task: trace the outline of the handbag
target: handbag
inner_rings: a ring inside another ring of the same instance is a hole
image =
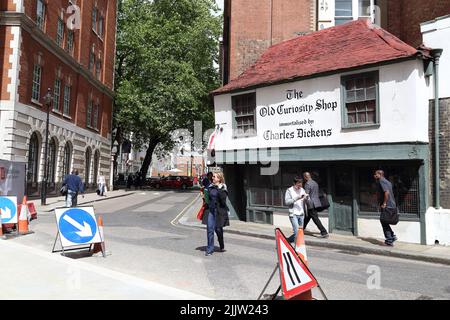
[[[67,185],[63,185],[60,190],[61,195],[66,196],[68,191],[68,189]]]
[[[380,222],[391,225],[396,225],[399,221],[399,216],[397,208],[391,208],[385,207],[387,208],[381,209],[380,220]]]
[[[198,220],[202,220],[205,208],[205,205],[202,205],[202,206],[198,212],[197,214],[197,218]]]

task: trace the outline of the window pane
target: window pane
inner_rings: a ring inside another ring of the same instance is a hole
[[[336,18],[335,20],[335,24],[336,26],[339,25],[346,23],[353,20],[351,19],[353,18]]]
[[[365,88],[365,78],[357,78],[356,81],[356,88],[358,89]]]
[[[351,79],[352,80],[347,80],[346,83],[346,89],[349,90],[355,89],[355,80]]]
[[[234,117],[236,126],[235,135],[244,134],[242,133],[248,132],[255,127],[254,122],[254,115],[256,107],[256,101],[255,94],[251,93],[232,97],[232,106],[235,113]]]
[[[365,90],[363,89],[359,89],[357,90],[356,91],[356,101],[361,101],[365,100]]]
[[[362,17],[367,17],[371,15],[370,12],[370,0],[359,0],[359,16]]]
[[[375,87],[369,87],[371,88],[367,88],[366,93],[366,99],[371,100],[372,100],[376,99],[376,92]]]
[[[335,3],[335,16],[338,17],[351,17],[353,16],[352,11],[352,0],[336,0]]]
[[[366,113],[364,112],[360,112],[362,113],[358,113],[358,123],[365,123],[367,122],[366,117]]]
[[[354,102],[356,98],[356,92],[353,90],[349,91],[348,90],[346,94],[347,96],[346,102]]]

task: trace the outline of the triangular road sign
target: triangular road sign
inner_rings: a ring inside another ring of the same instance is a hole
[[[291,246],[282,232],[277,228],[275,232],[276,236],[277,251],[279,263],[280,276],[283,295],[287,300],[293,297],[303,293],[319,285],[318,284],[316,279],[308,269],[305,264],[295,251],[295,249]]]

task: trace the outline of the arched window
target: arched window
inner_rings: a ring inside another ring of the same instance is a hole
[[[89,146],[86,150],[85,159],[85,184],[88,185],[89,183],[90,172],[91,166],[90,168],[92,152],[90,147]]]
[[[57,143],[55,138],[51,138],[49,143],[48,156],[48,165],[47,169],[48,179],[47,181],[50,183],[55,183],[56,165],[56,163]]]
[[[64,150],[63,169],[63,177],[69,174],[70,172],[71,166],[72,150],[70,142],[67,142],[65,145]]]
[[[34,132],[31,137],[30,139],[28,155],[28,164],[27,181],[30,183],[35,183],[38,181],[38,177],[39,149],[39,142],[37,134]]]
[[[97,150],[96,149],[94,156],[94,178],[93,182],[96,183],[97,183],[98,172],[99,170],[100,152]]]

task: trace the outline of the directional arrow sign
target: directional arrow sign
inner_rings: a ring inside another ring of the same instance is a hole
[[[91,207],[86,207],[82,208],[72,208],[56,209],[55,212],[58,229],[60,234],[63,247],[67,247],[101,242],[95,217],[94,209]]]
[[[4,196],[0,197],[0,212],[3,225],[4,224],[15,224],[18,222],[17,209],[17,197],[2,197]]]

